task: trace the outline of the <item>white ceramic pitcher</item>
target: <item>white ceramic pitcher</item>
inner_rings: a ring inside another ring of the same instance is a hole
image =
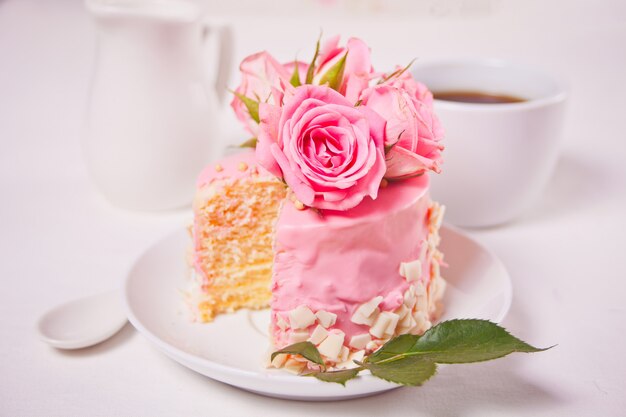
[[[98,42],[86,124],[85,153],[89,169],[97,186],[112,203],[125,208],[145,210],[165,210],[185,206],[192,200],[196,177],[203,167],[216,156],[219,148],[218,104],[224,97],[231,64],[232,38],[229,26],[208,28],[197,5],[181,0],[126,1],[118,0],[86,0],[85,6],[95,19],[98,31]],[[208,82],[207,34],[217,32],[219,40],[215,86]]]

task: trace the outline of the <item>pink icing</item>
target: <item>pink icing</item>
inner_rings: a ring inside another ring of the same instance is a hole
[[[260,173],[267,173],[263,168],[258,166],[256,162],[254,149],[247,149],[243,151],[224,158],[215,163],[205,167],[198,177],[196,187],[199,189],[206,185],[211,183],[216,180],[229,179],[234,180],[249,177],[256,169]],[[248,167],[244,170],[239,169],[239,166],[243,161]],[[221,170],[215,169],[219,165]]]
[[[276,226],[274,271],[272,285],[272,322],[271,331],[277,348],[287,344],[290,330],[283,331],[275,325],[279,314],[287,323],[289,311],[301,305],[307,305],[313,312],[323,310],[337,314],[337,323],[332,327],[342,330],[346,335],[345,344],[355,335],[369,332],[369,327],[352,323],[350,319],[358,306],[379,295],[384,296],[381,310],[392,310],[400,306],[409,284],[399,273],[400,263],[413,261],[419,257],[421,246],[428,234],[427,215],[430,201],[427,193],[429,182],[427,174],[419,177],[392,184],[380,190],[377,200],[366,199],[358,206],[348,212],[324,211],[322,215],[313,210],[297,210],[291,202],[286,201],[281,212]],[[426,285],[429,281],[429,265],[424,265],[422,279]]]

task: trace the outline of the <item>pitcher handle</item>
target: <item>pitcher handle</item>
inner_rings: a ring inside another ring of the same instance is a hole
[[[227,24],[218,24],[205,22],[202,33],[203,41],[206,42],[207,36],[211,31],[216,33],[218,40],[218,63],[217,72],[215,77],[214,86],[217,97],[220,104],[224,104],[233,63],[234,37],[232,27]]]

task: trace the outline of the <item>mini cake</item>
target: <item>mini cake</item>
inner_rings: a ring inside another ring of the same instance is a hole
[[[192,259],[196,278],[189,299],[199,321],[211,321],[216,314],[242,308],[271,307],[270,342],[274,351],[296,343],[319,352],[327,369],[347,369],[397,335],[424,333],[439,315],[445,282],[440,275],[442,255],[437,248],[444,209],[429,199],[429,172],[440,172],[443,131],[434,112],[432,93],[425,86],[412,78],[405,65],[386,73],[373,70],[368,45],[353,37],[342,47],[337,36],[318,44],[310,63],[295,61],[282,64],[265,51],[246,57],[241,64],[242,83],[234,90],[232,109],[252,136],[247,145],[255,145],[255,151],[236,155],[206,169],[200,177],[194,206],[193,249]],[[302,356],[282,353],[275,355],[270,365],[298,372],[316,367]]]
[[[275,348],[307,340],[314,343],[327,362],[342,368],[354,366],[353,359],[359,360],[394,336],[407,333],[420,334],[429,328],[440,312],[445,282],[440,275],[441,254],[437,249],[443,209],[428,197],[428,175],[390,184],[380,190],[376,200],[367,200],[351,210],[343,212],[325,212],[322,216],[312,210],[301,210],[289,200],[284,204],[275,227],[271,309],[272,313],[271,329],[272,341]],[[281,366],[286,359],[286,354],[276,357],[274,366]],[[301,362],[288,364],[296,369],[305,364]]]
[[[256,164],[253,152],[245,151],[206,168],[199,177],[194,205],[192,262],[195,278],[188,299],[197,319],[210,322],[216,314],[234,311],[239,308],[271,308],[270,342],[275,350],[296,342],[308,340],[316,344],[329,366],[340,368],[354,366],[353,361],[376,349],[393,336],[406,333],[420,334],[429,328],[440,312],[445,282],[440,275],[441,254],[437,249],[443,208],[428,198],[428,175],[393,183],[383,183],[376,200],[367,200],[350,211],[317,211],[303,207],[288,196],[285,185]],[[271,365],[301,372],[306,362],[280,354]]]

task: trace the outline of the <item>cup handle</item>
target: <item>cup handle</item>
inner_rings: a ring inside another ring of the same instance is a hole
[[[219,103],[223,104],[225,100],[233,62],[234,38],[232,27],[227,24],[223,24],[203,23],[202,39],[205,44],[209,34],[214,31],[217,36],[218,40],[218,56],[217,71],[214,82],[214,87]]]

